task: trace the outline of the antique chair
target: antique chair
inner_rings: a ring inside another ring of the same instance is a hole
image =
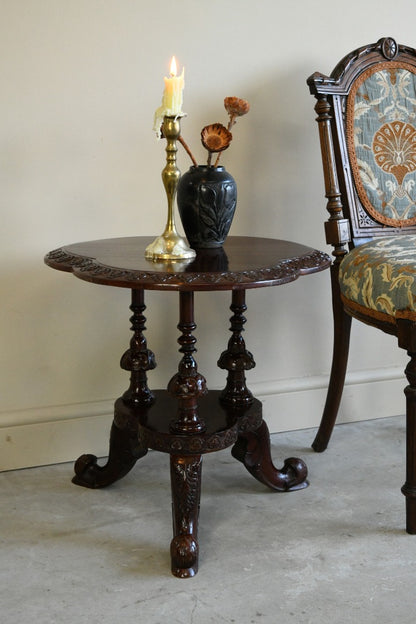
[[[406,498],[406,531],[416,535],[416,50],[397,43],[389,37],[354,51],[343,58],[329,77],[316,72],[307,81],[311,92],[317,100],[315,108],[319,127],[327,209],[330,215],[325,225],[327,243],[334,246],[331,276],[334,326],[334,347],[328,394],[321,423],[312,447],[319,452],[326,449],[336,418],[345,380],[352,317],[397,337],[399,347],[406,350],[410,359],[405,371],[408,383],[406,389],[406,481],[401,490]]]

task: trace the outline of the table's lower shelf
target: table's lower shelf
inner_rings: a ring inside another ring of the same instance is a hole
[[[177,401],[165,391],[161,390],[154,391],[155,401],[151,406],[131,408],[122,399],[118,399],[115,405],[115,423],[120,429],[131,428],[138,430],[138,438],[140,446],[168,453],[189,455],[206,453],[224,449],[234,444],[240,433],[257,430],[262,423],[262,404],[255,398],[252,405],[240,409],[224,406],[220,401],[220,391],[211,391],[198,402],[198,418],[206,424],[205,432],[188,435],[172,433],[170,426],[175,419],[175,415],[177,408]]]

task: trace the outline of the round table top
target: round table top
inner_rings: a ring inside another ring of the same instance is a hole
[[[66,245],[47,254],[45,258],[46,265],[59,270],[72,272],[76,277],[94,283],[134,289],[189,291],[229,290],[244,289],[278,285],[293,281],[301,275],[317,272],[326,268],[332,263],[328,255],[320,251],[294,242],[256,237],[238,237],[230,236],[221,248],[197,250],[196,259],[181,262],[153,261],[145,258],[145,249],[153,241],[153,237],[128,237],[98,240]]]

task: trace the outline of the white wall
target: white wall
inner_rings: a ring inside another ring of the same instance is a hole
[[[416,5],[411,0],[396,0],[395,4],[356,0],[343,3],[330,0],[212,0],[205,2],[194,0],[2,0],[0,6],[0,194],[1,210],[0,245],[0,469],[5,469],[72,459],[83,451],[106,453],[112,401],[127,387],[127,375],[118,368],[118,361],[129,342],[129,291],[87,284],[43,265],[43,254],[57,246],[75,241],[126,235],[157,235],[163,230],[167,204],[159,173],[164,165],[164,146],[152,133],[153,114],[161,100],[164,79],[172,53],[186,69],[183,134],[200,155],[199,131],[208,122],[224,121],[223,96],[236,95],[250,100],[252,110],[235,128],[235,141],[222,160],[238,181],[239,203],[231,234],[290,238],[325,250],[323,227],[325,205],[315,116],[305,80],[316,69],[327,73],[346,52],[390,34],[400,42],[415,46]],[[246,334],[247,347],[254,352],[258,365],[248,376],[250,388],[264,401],[265,414],[272,431],[317,425],[320,418],[331,357],[331,324],[329,274],[324,272],[283,287],[249,292]],[[404,408],[402,371],[407,360],[392,338],[355,323],[353,331],[349,381],[342,407],[343,421],[402,413]],[[214,364],[228,337],[229,294],[197,295],[198,365],[211,387],[222,386],[225,378]],[[158,367],[150,376],[150,386],[164,386],[177,367],[177,296],[152,292],[147,296],[148,342],[158,358]],[[178,160],[182,171],[190,164],[183,153]]]

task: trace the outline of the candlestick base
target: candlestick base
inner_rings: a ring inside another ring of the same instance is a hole
[[[195,250],[189,247],[185,239],[179,235],[176,231],[172,232],[166,232],[157,238],[145,249],[145,258],[155,261],[177,261],[190,260],[195,258],[196,254]]]

